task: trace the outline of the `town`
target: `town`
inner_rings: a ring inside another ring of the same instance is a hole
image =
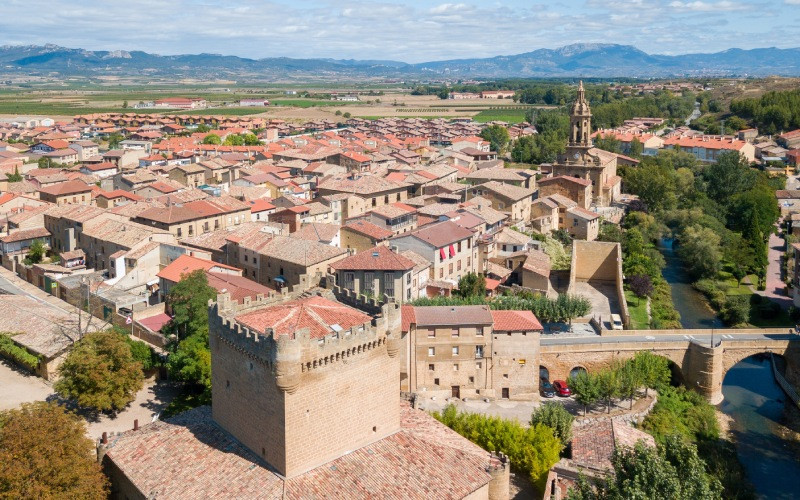
[[[250,59],[212,54],[161,56],[141,52],[73,50],[50,44],[0,47],[0,412],[0,497],[113,499],[284,498],[424,499],[793,498],[800,487],[800,82],[791,64],[774,77],[741,51],[654,57],[629,46],[581,43],[512,56],[409,64],[385,59]],[[425,12],[435,23],[441,13],[476,6],[445,4]],[[765,65],[787,56],[774,47]]]

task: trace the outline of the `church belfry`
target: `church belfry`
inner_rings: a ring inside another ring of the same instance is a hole
[[[585,92],[582,80],[577,91],[577,98],[570,112],[570,138],[568,146],[568,153],[572,160],[583,159],[587,150],[593,147],[591,139],[591,111],[588,103],[585,97]]]

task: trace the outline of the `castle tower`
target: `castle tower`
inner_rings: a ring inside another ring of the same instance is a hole
[[[570,137],[567,149],[567,161],[585,163],[588,158],[588,150],[592,148],[593,144],[591,138],[591,112],[590,107],[585,97],[585,89],[581,80],[577,93],[577,97],[571,109],[570,116]]]
[[[214,421],[260,457],[282,476],[292,478],[352,451],[380,440],[398,431],[400,427],[398,382],[400,365],[399,360],[400,309],[396,304],[384,304],[380,315],[374,319],[348,306],[316,296],[294,301],[278,303],[264,299],[238,304],[223,293],[209,309],[209,324],[212,367],[212,416]],[[313,323],[312,319],[323,317],[337,321]]]

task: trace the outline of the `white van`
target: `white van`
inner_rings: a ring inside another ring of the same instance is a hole
[[[622,321],[621,316],[617,314],[612,314],[611,317],[611,325],[613,330],[623,330],[624,328]]]

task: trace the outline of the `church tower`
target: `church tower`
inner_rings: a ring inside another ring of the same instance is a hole
[[[585,89],[581,80],[577,93],[577,98],[572,107],[570,114],[570,137],[567,149],[567,161],[585,163],[592,161],[587,152],[594,146],[591,139],[591,112],[590,107],[585,97]]]

